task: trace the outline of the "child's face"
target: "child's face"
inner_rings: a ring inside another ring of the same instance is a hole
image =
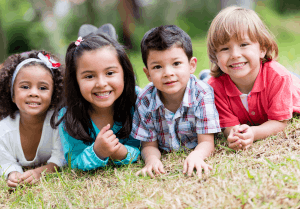
[[[161,96],[165,98],[168,96],[173,96],[173,98],[182,98],[191,74],[193,74],[196,68],[197,59],[194,57],[189,61],[187,56],[182,48],[176,46],[172,46],[171,48],[161,51],[154,50],[150,50],[147,60],[147,64],[148,68],[144,67],[144,71],[147,76],[148,80],[153,83],[156,88],[161,91]]]
[[[237,79],[244,79],[251,80],[255,81],[256,77],[258,74],[260,67],[260,59],[265,57],[266,51],[261,49],[259,42],[252,42],[246,34],[242,40],[236,40],[231,37],[230,41],[223,45],[220,45],[217,49],[216,58],[217,56],[217,64],[223,72],[229,75],[233,81]]]
[[[123,69],[118,59],[115,49],[106,47],[100,49],[89,51],[85,51],[82,55],[77,62],[77,68],[76,75],[78,84],[82,95],[92,106],[95,111],[100,110],[112,108],[114,103],[121,95],[123,91],[124,87],[124,76]]]
[[[21,115],[40,116],[45,115],[50,105],[53,91],[53,81],[51,73],[47,70],[40,66],[29,66],[21,69],[17,75],[14,84],[14,92],[13,101],[17,106]]]

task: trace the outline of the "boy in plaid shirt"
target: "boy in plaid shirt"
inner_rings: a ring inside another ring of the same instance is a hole
[[[184,148],[194,149],[185,160],[183,167],[183,172],[191,176],[195,167],[200,178],[203,168],[206,174],[212,167],[204,162],[204,159],[210,155],[214,150],[214,133],[220,132],[219,121],[219,116],[215,106],[213,90],[209,85],[197,79],[193,74],[196,68],[197,60],[192,54],[192,46],[190,37],[182,30],[178,27],[173,25],[168,26],[162,26],[152,29],[145,34],[141,43],[142,58],[145,65],[143,69],[150,83],[140,92],[136,102],[136,108],[133,119],[133,125],[131,135],[135,138],[142,141],[142,156],[145,161],[145,167],[136,173],[154,177],[153,170],[158,175],[165,172],[161,160],[160,162],[161,153],[159,149],[169,152],[175,150],[180,150]]]

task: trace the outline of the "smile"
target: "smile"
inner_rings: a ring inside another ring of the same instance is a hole
[[[27,103],[29,102],[25,103],[28,104],[30,106],[36,106],[41,105],[41,103],[33,102]]]
[[[106,91],[108,92],[98,93],[94,93],[94,95],[96,95],[98,97],[106,97],[110,94],[111,94],[112,91]]]
[[[246,66],[246,62],[242,62],[244,63],[238,63],[230,65],[229,66],[229,67],[234,68],[239,68],[244,66],[245,64]]]

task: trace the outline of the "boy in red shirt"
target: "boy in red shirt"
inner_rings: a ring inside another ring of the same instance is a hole
[[[229,147],[233,149],[246,149],[250,147],[254,141],[265,138],[270,135],[275,134],[285,129],[288,119],[291,119],[294,112],[300,113],[300,80],[297,76],[293,75],[284,67],[274,60],[278,55],[278,47],[273,37],[261,20],[254,11],[246,9],[240,7],[232,6],[221,11],[214,19],[210,27],[208,34],[208,49],[209,57],[212,63],[211,74],[213,77],[209,79],[208,83],[214,88],[216,105],[219,113],[220,121],[220,125],[223,129],[223,132],[228,141]]]

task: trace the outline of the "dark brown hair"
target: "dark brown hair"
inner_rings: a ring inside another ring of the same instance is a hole
[[[56,57],[48,52],[44,51],[37,51],[33,51],[27,52],[20,54],[15,54],[8,57],[2,65],[0,72],[0,119],[10,116],[11,118],[15,118],[15,114],[18,108],[14,102],[12,101],[11,94],[12,77],[17,65],[26,59],[31,58],[38,58],[38,53],[42,53],[44,55],[49,54],[54,60],[58,61],[57,57]],[[63,86],[62,65],[57,69],[52,69],[53,87],[53,92],[49,109],[56,108],[56,107],[60,100]],[[50,71],[50,70],[45,64],[38,62],[31,62],[25,65],[21,68],[34,65],[36,66],[40,66]]]

